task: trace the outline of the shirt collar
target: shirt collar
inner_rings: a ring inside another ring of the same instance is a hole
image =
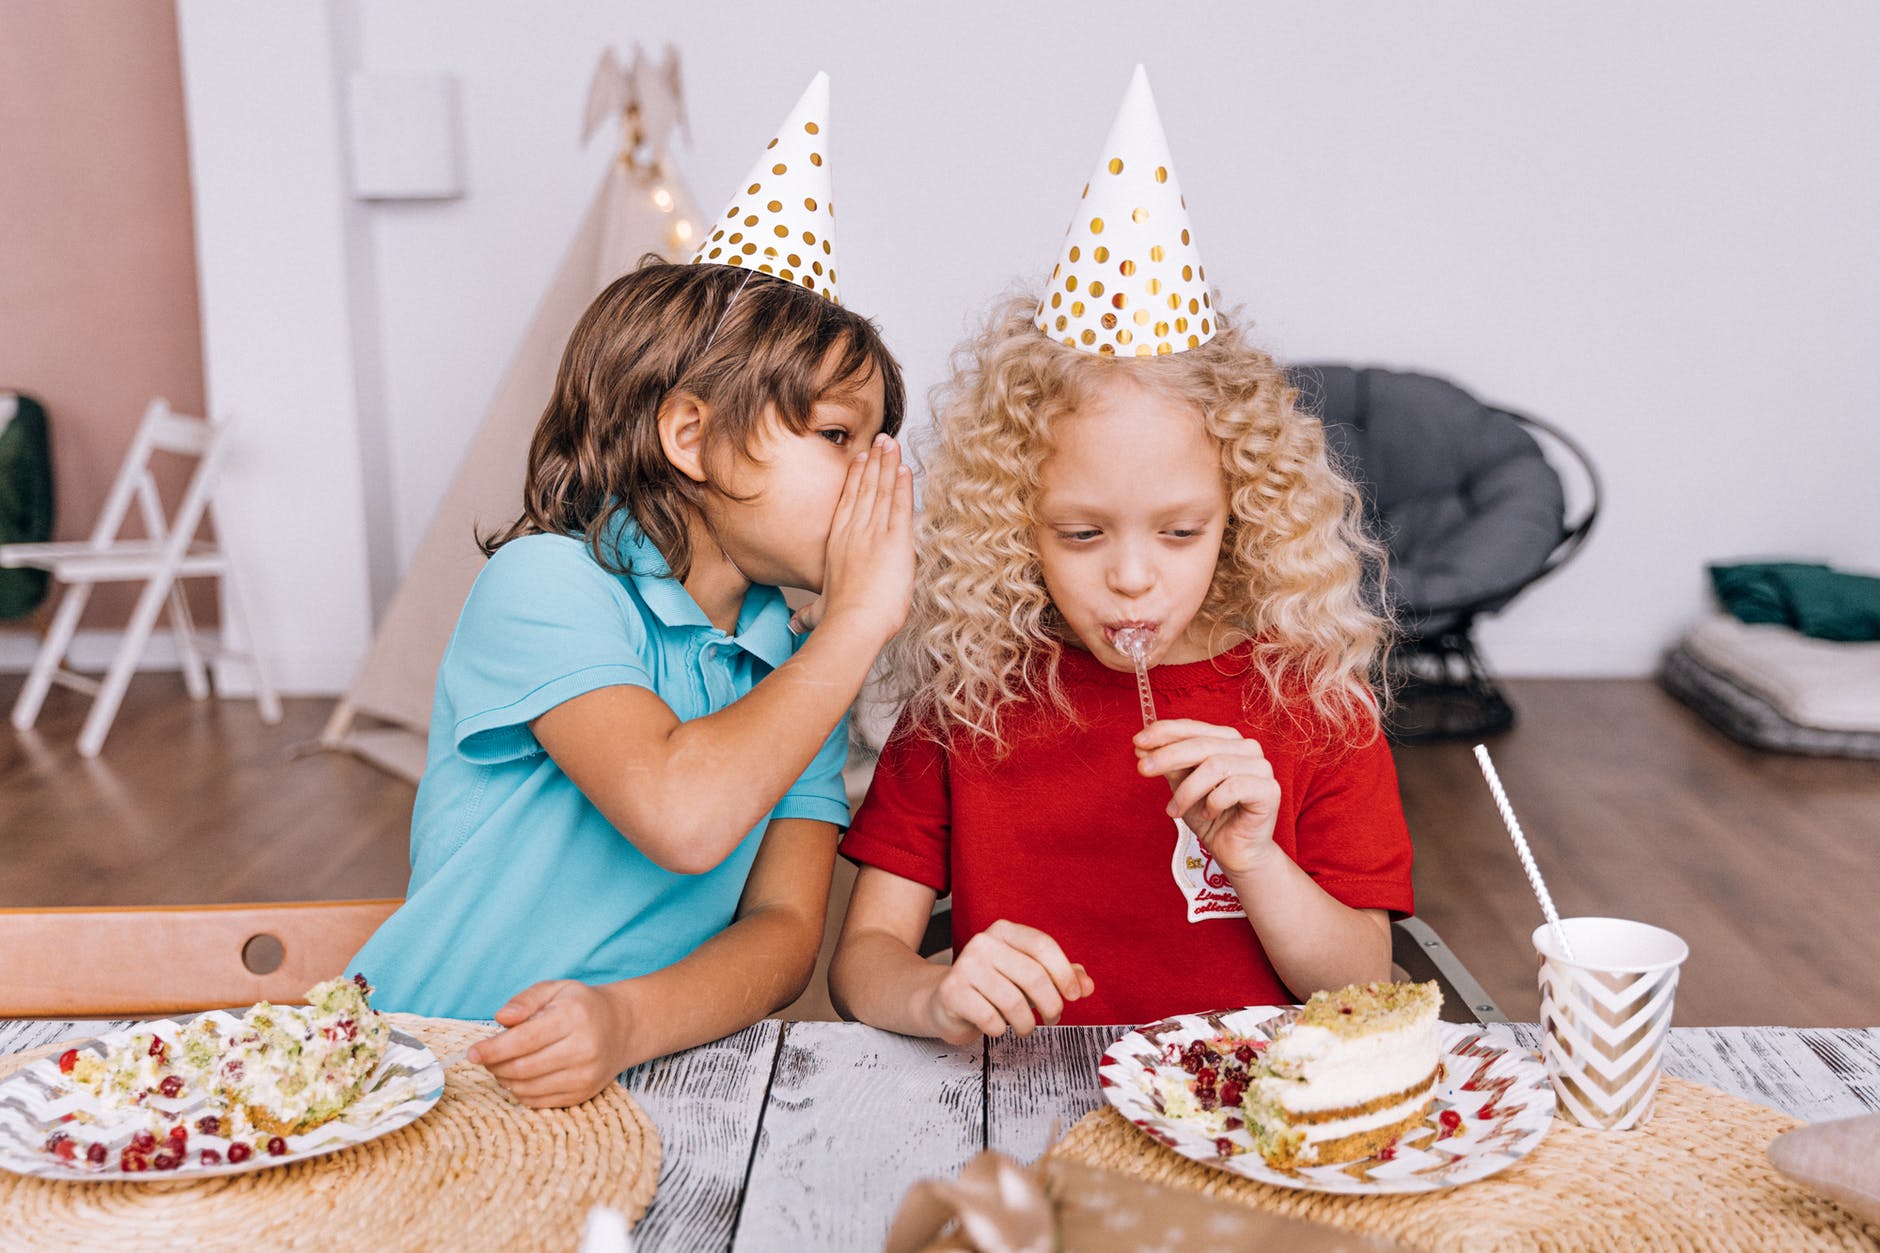
[[[673,577],[664,557],[624,508],[615,514],[613,547],[617,563],[629,571],[628,575],[646,606],[668,628],[716,629],[683,584]],[[729,639],[775,669],[791,656],[794,644],[788,625],[791,613],[779,589],[767,585],[752,584],[743,598],[735,635]]]

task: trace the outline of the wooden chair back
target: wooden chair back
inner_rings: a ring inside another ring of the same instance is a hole
[[[139,1016],[241,1006],[262,1000],[300,1004],[311,985],[336,976],[376,929],[403,901],[369,900],[131,908],[0,909],[0,1016]]]

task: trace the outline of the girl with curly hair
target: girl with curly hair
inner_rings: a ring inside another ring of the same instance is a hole
[[[1184,1012],[1301,1000],[1318,989],[1390,977],[1390,911],[1411,911],[1410,845],[1372,683],[1387,635],[1365,592],[1381,552],[1361,531],[1359,494],[1329,463],[1320,423],[1299,411],[1284,372],[1214,307],[1163,152],[1146,160],[1114,132],[1046,298],[1013,297],[957,355],[952,380],[939,391],[910,621],[888,650],[888,671],[914,688],[841,851],[861,866],[829,981],[841,1012],[886,1029],[958,1042],[1046,1023],[1141,1023]],[[917,950],[937,896],[952,892],[953,964],[927,963]],[[1145,633],[1157,720],[1146,724],[1128,642]],[[1170,224],[1132,240],[1117,226],[1160,216]]]

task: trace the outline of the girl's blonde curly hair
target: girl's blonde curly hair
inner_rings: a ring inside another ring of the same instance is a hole
[[[1359,493],[1330,463],[1320,422],[1295,408],[1296,392],[1272,358],[1246,340],[1231,317],[1221,317],[1214,339],[1197,349],[1145,359],[1096,355],[1059,345],[1035,328],[1036,296],[1020,293],[999,302],[982,330],[954,352],[952,377],[934,393],[935,426],[924,443],[924,510],[919,523],[919,566],[908,622],[886,651],[883,670],[907,701],[908,724],[941,739],[961,732],[1003,753],[1013,706],[1029,701],[1075,717],[1058,677],[1059,621],[1046,590],[1034,535],[1041,466],[1051,451],[1054,422],[1111,380],[1123,378],[1195,406],[1218,446],[1231,506],[1219,562],[1201,613],[1250,640],[1251,663],[1274,709],[1307,703],[1322,725],[1347,744],[1369,742],[1380,727],[1376,690],[1388,636],[1382,610],[1367,602],[1383,584],[1383,549],[1363,531]]]

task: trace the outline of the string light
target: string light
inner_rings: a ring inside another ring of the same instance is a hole
[[[661,185],[655,188],[652,194],[653,203],[663,212],[671,212],[674,207],[674,199],[670,191]]]
[[[682,243],[688,243],[693,237],[693,225],[689,220],[679,219],[672,228],[675,239]]]

